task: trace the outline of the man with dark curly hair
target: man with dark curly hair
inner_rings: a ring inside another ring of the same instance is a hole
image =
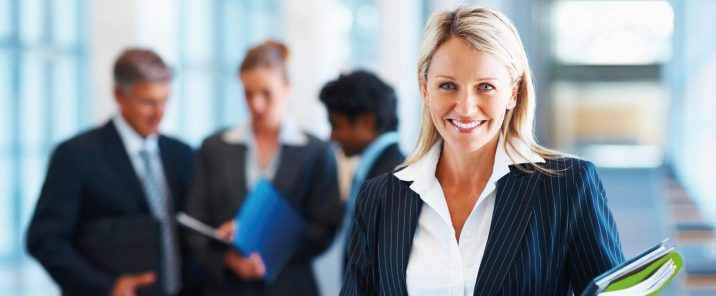
[[[342,74],[335,80],[328,82],[320,92],[320,99],[328,110],[328,119],[332,127],[331,139],[339,144],[346,156],[354,156],[359,155],[360,159],[353,175],[349,197],[347,203],[343,229],[339,240],[342,244],[346,233],[351,224],[353,206],[360,186],[364,181],[384,173],[393,171],[404,160],[404,156],[398,147],[398,136],[397,132],[398,120],[396,113],[397,101],[394,89],[384,82],[374,74],[363,70],[359,70],[346,74]]]

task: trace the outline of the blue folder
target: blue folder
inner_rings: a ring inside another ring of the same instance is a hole
[[[307,224],[303,217],[268,180],[261,178],[249,194],[236,217],[237,229],[234,237],[233,246],[245,256],[255,252],[259,253],[266,267],[265,282],[272,283],[282,268],[294,253],[303,239],[307,228]]]

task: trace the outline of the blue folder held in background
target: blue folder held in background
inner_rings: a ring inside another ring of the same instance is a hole
[[[247,256],[255,251],[259,253],[266,267],[265,282],[270,283],[274,281],[277,275],[286,263],[295,252],[303,238],[307,228],[307,223],[301,215],[268,180],[262,178],[257,183],[246,199],[235,219],[237,227],[233,242],[233,247],[239,250],[242,254]]]

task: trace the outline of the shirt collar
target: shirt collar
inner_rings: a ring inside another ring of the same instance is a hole
[[[410,188],[417,193],[420,194],[431,187],[436,182],[435,173],[436,167],[441,153],[443,141],[439,139],[424,156],[414,163],[393,174],[402,181],[412,181]],[[514,148],[509,145],[505,148],[503,145],[503,138],[500,136],[497,148],[495,154],[495,161],[493,165],[493,173],[488,182],[495,182],[510,172],[509,166],[515,164],[522,164],[531,162],[536,163],[543,163],[546,161],[537,154],[532,152],[527,144],[518,140],[514,141]],[[514,160],[514,164],[510,158],[510,155]],[[520,156],[521,153],[525,157]]]
[[[300,128],[292,119],[288,118],[282,124],[279,136],[279,143],[283,145],[296,146],[305,146],[308,142],[308,138]],[[231,144],[237,144],[248,145],[253,139],[253,134],[250,121],[246,121],[226,131],[222,136],[224,141]]]
[[[145,150],[151,154],[154,154],[158,152],[158,134],[151,134],[146,138],[142,138],[126,121],[121,115],[118,115],[113,118],[113,122],[124,145],[127,152],[130,156],[134,155],[138,155],[140,151]]]
[[[419,194],[432,186],[436,179],[435,176],[435,172],[442,148],[442,140],[438,140],[425,155],[412,164],[393,174],[402,181],[410,181],[414,182],[409,186],[412,190]]]
[[[373,164],[382,151],[383,151],[389,146],[398,142],[399,136],[397,132],[393,131],[389,132],[386,132],[382,134],[368,145],[363,151],[360,156],[360,160],[356,169],[355,173],[357,180],[364,180],[369,171],[370,168]]]

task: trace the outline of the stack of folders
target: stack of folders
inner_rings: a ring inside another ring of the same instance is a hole
[[[668,285],[679,272],[683,266],[683,261],[679,253],[675,252],[673,246],[667,244],[668,239],[650,248],[633,258],[594,279],[581,295],[586,296],[598,295],[605,296],[650,295],[656,295],[664,288]]]
[[[226,241],[215,235],[215,229],[183,213],[177,215],[177,221],[182,225],[207,236],[231,246],[245,256],[255,252],[261,256],[266,269],[265,282],[269,283],[273,282],[280,271],[299,247],[307,229],[307,224],[303,217],[267,179],[261,179],[248,195],[235,219],[237,226],[233,241]]]

